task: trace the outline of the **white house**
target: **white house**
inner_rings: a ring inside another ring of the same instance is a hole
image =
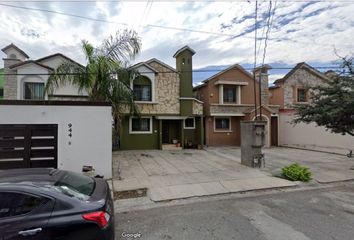
[[[7,55],[4,59],[4,99],[0,100],[0,169],[42,167],[50,167],[81,172],[84,166],[92,166],[95,170],[95,174],[102,175],[106,178],[112,178],[112,127],[111,104],[104,102],[89,102],[87,92],[80,92],[77,87],[69,84],[61,86],[49,95],[45,91],[45,85],[49,77],[58,66],[67,61],[80,64],[60,53],[51,55],[35,60],[29,60],[29,56],[12,43],[1,50]]]
[[[54,90],[54,92],[49,95],[45,93],[44,88],[51,73],[64,62],[72,62],[79,65],[79,63],[60,53],[53,54],[36,60],[30,60],[28,55],[14,44],[11,44],[1,49],[6,55],[4,59],[4,99],[31,100],[46,100],[50,99],[59,100],[85,100],[87,97],[87,92],[83,91],[78,91],[78,87],[68,84],[64,85]]]

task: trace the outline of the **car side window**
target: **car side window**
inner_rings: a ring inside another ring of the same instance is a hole
[[[43,204],[43,200],[42,198],[29,195],[20,193],[6,192],[0,192],[0,218],[21,215],[31,212]]]

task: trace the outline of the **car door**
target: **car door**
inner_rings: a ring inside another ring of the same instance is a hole
[[[34,195],[28,193],[18,192],[0,192],[0,240],[14,240],[12,239],[20,240],[24,239],[29,240],[46,239],[49,234],[46,227],[54,206],[54,200],[46,197]]]

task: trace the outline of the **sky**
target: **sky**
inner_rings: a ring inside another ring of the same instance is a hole
[[[250,70],[254,65],[255,1],[240,0],[236,1],[149,1],[73,0],[51,1],[44,0],[30,1],[10,1],[0,0],[0,48],[13,43],[22,49],[33,59],[59,52],[81,63],[86,63],[81,50],[81,40],[86,40],[97,46],[106,38],[124,29],[134,29],[139,35],[142,42],[141,53],[130,64],[155,58],[175,67],[175,60],[172,55],[181,47],[188,45],[196,51],[193,60],[193,68],[200,70],[194,73],[194,83],[197,84],[202,80],[233,64],[238,63]],[[270,24],[266,51],[264,62],[274,67],[293,67],[296,63],[305,61],[315,67],[325,66],[329,67],[337,64],[338,56],[353,55],[354,43],[354,0],[345,0],[337,1],[325,0],[319,1],[301,0],[281,1],[272,1]],[[258,0],[257,37],[257,63],[262,64],[270,2]],[[270,83],[284,75],[289,69],[273,69],[270,73]],[[48,10],[53,12],[34,11],[27,8]],[[66,13],[65,15],[52,12]],[[0,68],[4,64],[1,60]],[[0,53],[2,60],[4,54]]]

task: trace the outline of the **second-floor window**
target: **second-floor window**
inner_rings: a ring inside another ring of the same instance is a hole
[[[306,96],[307,94],[305,89],[298,88],[297,91],[297,102],[307,102],[307,96]]]
[[[36,82],[25,82],[24,85],[24,99],[31,100],[43,100],[44,98],[44,83]]]
[[[236,98],[237,100],[236,92],[237,94],[237,87],[235,86],[223,86],[223,102],[226,103],[235,103],[237,102]]]
[[[139,101],[152,101],[152,85],[150,79],[149,79],[145,77],[139,77],[139,78],[134,80],[133,84],[134,100]]]

